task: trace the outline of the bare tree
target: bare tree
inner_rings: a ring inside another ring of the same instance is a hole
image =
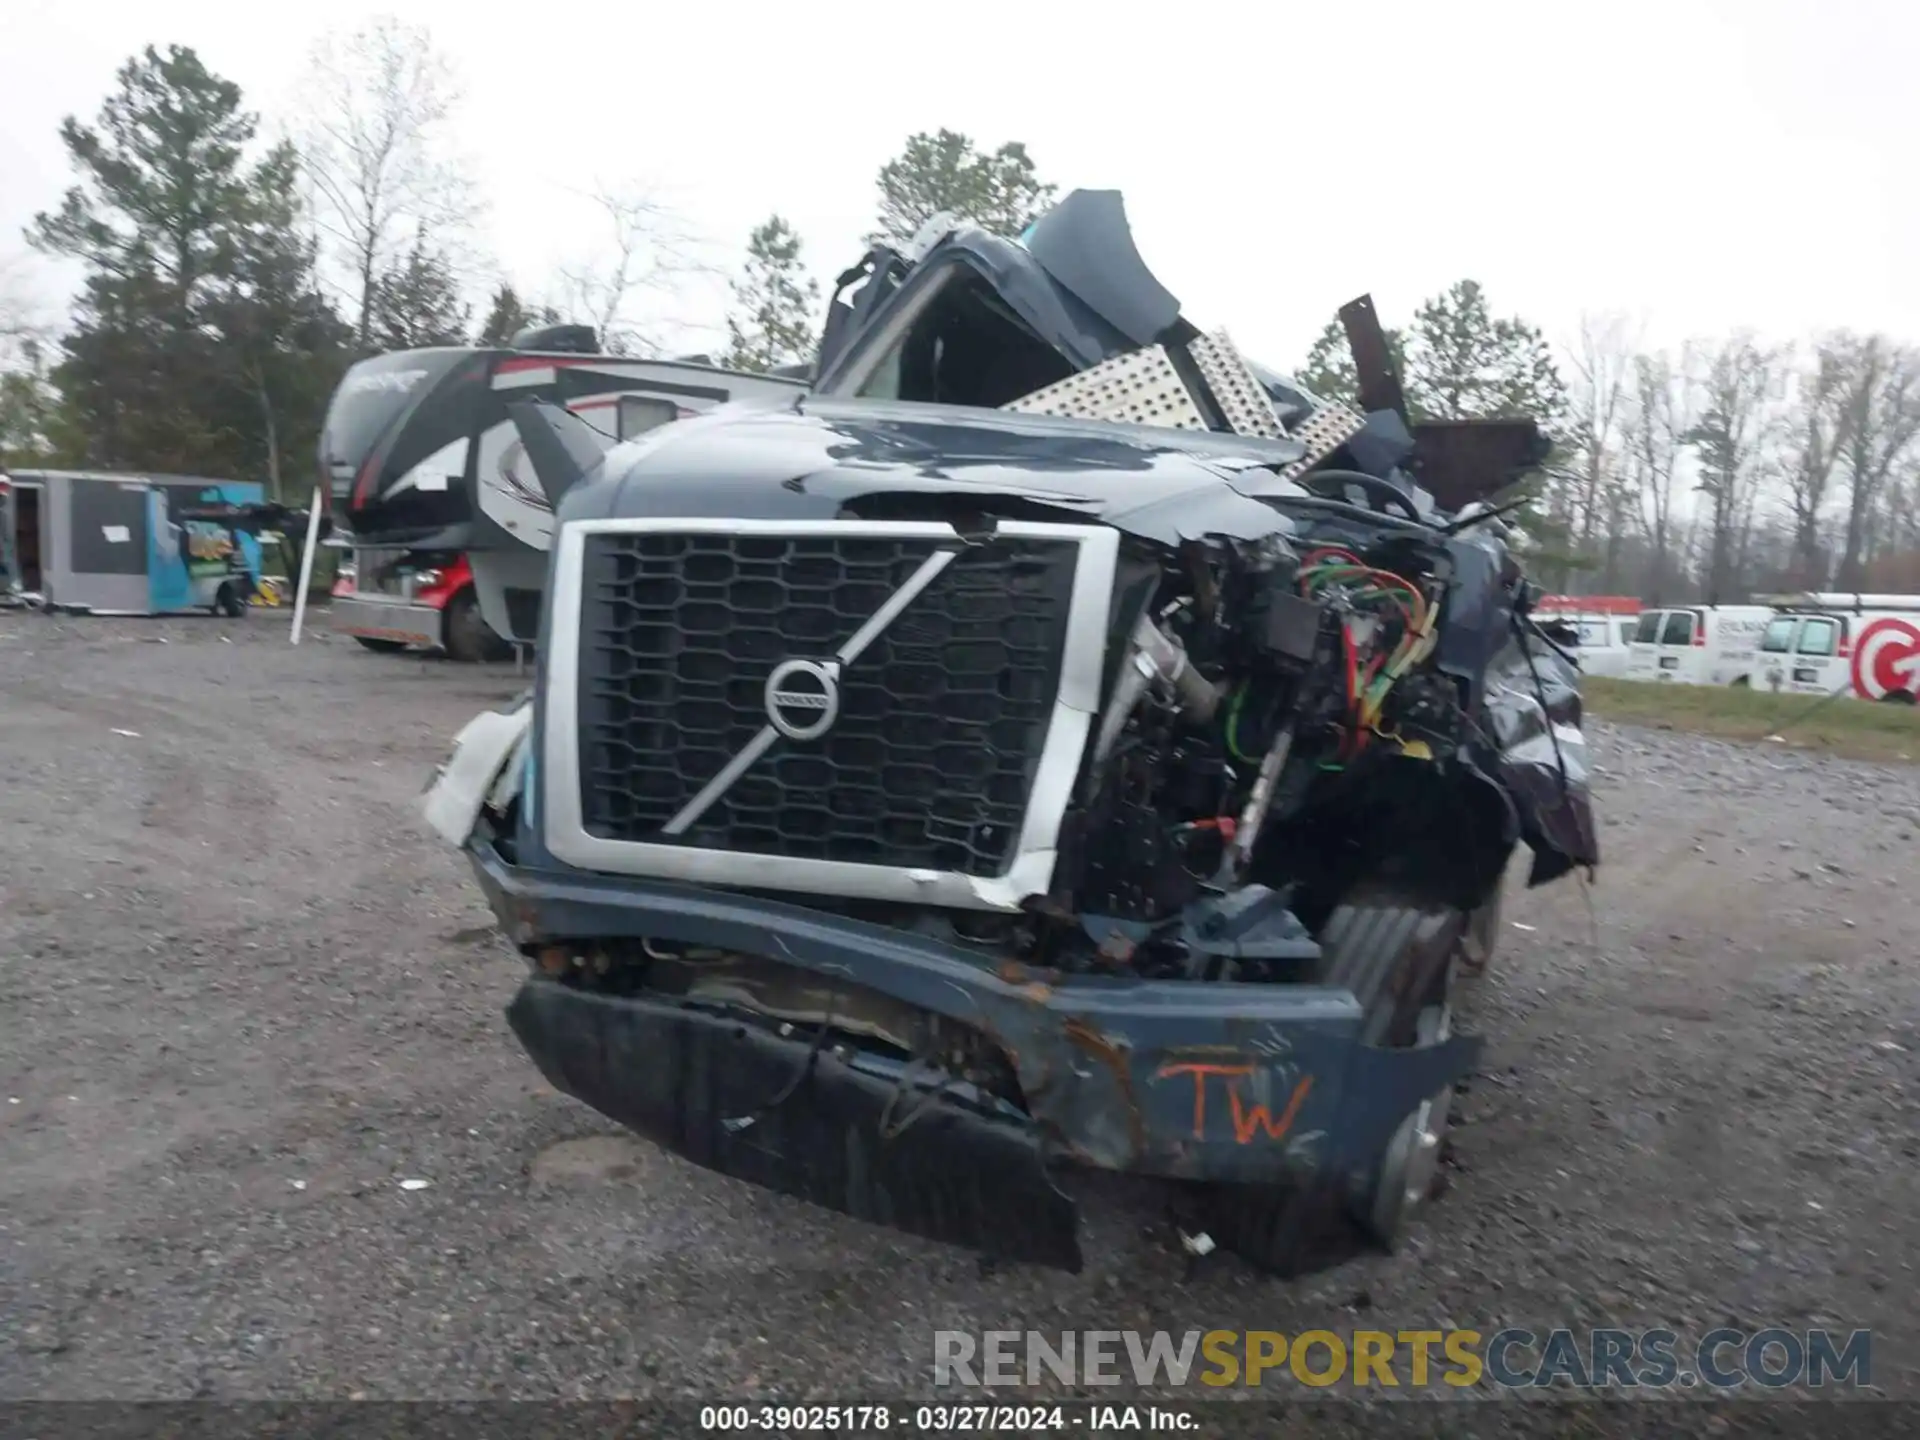
[[[1701,412],[1685,438],[1699,458],[1700,478],[1696,488],[1708,500],[1706,587],[1708,603],[1725,603],[1740,579],[1746,544],[1768,459],[1767,450],[1778,434],[1782,352],[1760,347],[1750,335],[1738,332],[1706,356],[1700,377]]]
[[[1663,351],[1633,357],[1629,407],[1623,423],[1628,475],[1638,495],[1640,520],[1651,550],[1647,587],[1649,599],[1657,605],[1665,597],[1666,587],[1678,575],[1673,556],[1678,538],[1676,507],[1678,461],[1692,423],[1691,391],[1687,379],[1686,357],[1678,368]]]
[[[647,188],[634,182],[616,186],[598,185],[588,196],[602,218],[600,245],[559,270],[559,308],[572,320],[594,324],[608,353],[647,355],[660,351],[657,316],[646,311],[644,299],[672,295],[690,279],[719,275],[718,268],[702,257],[702,241],[672,209]]]
[[[1850,419],[1846,402],[1853,342],[1844,335],[1829,335],[1816,341],[1812,367],[1793,374],[1787,423],[1789,435],[1785,469],[1785,487],[1793,522],[1793,567],[1798,583],[1817,590],[1825,576],[1821,542],[1822,517],[1830,496],[1837,461],[1846,442]]]
[[[312,53],[303,90],[300,150],[315,196],[315,215],[350,280],[349,307],[361,345],[367,343],[378,284],[422,227],[431,230],[444,251],[477,210],[472,187],[461,165],[444,148],[445,131],[460,98],[455,76],[424,30],[383,15],[349,36],[322,39]]]
[[[16,256],[0,259],[0,470],[10,461],[46,458],[53,448],[48,432],[54,397],[48,377],[52,336],[24,257]]]
[[[1892,518],[1889,527],[1889,549],[1910,571],[1920,565],[1920,455],[1910,453],[1902,463],[1899,476],[1888,484],[1889,510]],[[1909,590],[1920,590],[1920,576],[1905,586]]]
[[[1865,589],[1887,592],[1912,593],[1920,590],[1920,456],[1910,455],[1885,485],[1881,519],[1876,525],[1876,536],[1882,543],[1875,546],[1875,554],[1862,568]]]
[[[1889,479],[1920,437],[1920,353],[1896,347],[1878,335],[1849,345],[1844,407],[1846,434],[1841,448],[1849,484],[1848,513],[1837,583],[1843,588],[1859,588],[1868,554],[1868,526]]]
[[[1627,417],[1633,361],[1625,319],[1616,313],[1603,316],[1582,315],[1578,338],[1571,350],[1571,371],[1564,435],[1574,474],[1570,477],[1573,531],[1578,553],[1591,558],[1597,534],[1606,527],[1606,573],[1609,586],[1618,562],[1618,520],[1625,498],[1624,457],[1620,452],[1622,430]]]
[[[33,286],[23,257],[14,256],[0,259],[0,368],[20,362],[31,348],[43,346],[49,338],[42,309],[32,295]]]

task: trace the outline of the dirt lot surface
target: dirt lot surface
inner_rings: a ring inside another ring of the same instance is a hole
[[[543,1086],[501,1018],[520,975],[459,859],[423,832],[415,800],[460,723],[525,684],[510,671],[372,655],[328,636],[290,649],[280,620],[104,621],[6,615],[0,633],[0,1397],[708,1396],[749,1388],[836,1399],[925,1391],[935,1329],[1667,1326],[1694,1336],[1716,1326],[1872,1327],[1875,1385],[1914,1396],[1920,1325],[1920,959],[1916,959],[1920,771],[1595,726],[1606,861],[1597,886],[1510,894],[1501,956],[1467,1008],[1493,1053],[1466,1098],[1452,1186],[1401,1256],[1364,1259],[1290,1287],[1217,1256],[1190,1278],[1147,1209],[1118,1198],[1088,1215],[1088,1273],[978,1272],[972,1259],[757,1192],[618,1137],[609,1123]]]

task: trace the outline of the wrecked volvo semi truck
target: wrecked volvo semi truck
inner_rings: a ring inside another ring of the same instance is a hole
[[[550,1083],[659,1144],[725,1174],[992,1257],[1079,1269],[1078,1177],[1122,1171],[1164,1181],[1190,1249],[1225,1248],[1286,1274],[1398,1236],[1433,1184],[1451,1096],[1478,1053],[1453,1020],[1460,982],[1486,962],[1509,858],[1525,844],[1536,885],[1597,863],[1575,663],[1536,625],[1495,497],[1542,449],[1530,422],[1409,425],[1369,307],[1345,311],[1363,384],[1360,410],[1325,402],[1194,328],[1136,255],[1117,194],[1077,191],[1017,243],[939,226],[906,256],[880,249],[841,280],[811,393],[775,410],[724,408],[613,447],[552,405],[512,408],[529,460],[558,507],[535,686],[523,702],[471,721],[427,797],[427,818],[466,853],[501,925],[530,963],[508,1021]]]

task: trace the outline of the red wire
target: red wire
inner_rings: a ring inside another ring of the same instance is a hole
[[[1343,760],[1358,749],[1361,739],[1358,722],[1359,686],[1357,649],[1353,640],[1350,624],[1343,620],[1341,630],[1346,666],[1345,680],[1349,712],[1354,722],[1340,745],[1338,753]]]
[[[1321,547],[1307,553],[1300,562],[1302,568],[1308,567],[1328,556],[1337,556],[1360,568],[1367,568],[1365,562],[1348,550],[1338,547]]]
[[[1420,591],[1404,578],[1392,572],[1367,565],[1349,551],[1336,547],[1323,547],[1307,553],[1301,562],[1301,568],[1305,570],[1324,557],[1335,556],[1347,561],[1363,572],[1361,578],[1386,595],[1398,609],[1409,630],[1417,628],[1412,605],[1407,596],[1420,596]],[[1300,584],[1303,594],[1310,582],[1302,577]]]

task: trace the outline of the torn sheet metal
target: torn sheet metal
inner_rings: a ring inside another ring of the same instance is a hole
[[[1487,669],[1485,710],[1500,748],[1501,779],[1514,798],[1522,827],[1522,837],[1535,854],[1528,883],[1542,885],[1576,868],[1597,865],[1599,856],[1592,804],[1589,749],[1581,727],[1583,709],[1577,668],[1525,621],[1516,621],[1511,637]]]
[[[1249,541],[1275,536],[1289,537],[1298,532],[1294,520],[1238,490],[1219,487],[1178,496],[1168,496],[1125,511],[1111,512],[1103,519],[1126,532],[1166,545],[1212,537]]]
[[[1121,192],[1114,190],[1076,190],[1063,198],[1029,228],[1020,244],[1046,276],[1138,346],[1161,342],[1180,322],[1180,303],[1151,272],[1134,243]]]
[[[535,968],[511,1012],[515,1033],[554,1086],[704,1167],[907,1231],[1016,1258],[1079,1264],[1073,1208],[1051,1180],[1056,1163],[1202,1185],[1211,1235],[1264,1267],[1320,1251],[1320,1223],[1349,1213],[1391,1244],[1418,1189],[1411,1147],[1439,1146],[1443,1098],[1477,1064],[1478,1042],[1434,1025],[1458,941],[1480,924],[1522,834],[1535,849],[1535,882],[1595,858],[1575,675],[1534,637],[1516,567],[1496,536],[1395,516],[1413,437],[1390,409],[1369,416],[1270,384],[1220,332],[1202,337],[1137,263],[1115,199],[1077,198],[1018,245],[934,224],[918,266],[881,252],[872,281],[900,276],[823,390],[787,411],[711,414],[619,451],[598,483],[566,487],[541,692],[539,774],[518,712],[469,726],[431,801],[437,829],[464,844],[496,917]],[[753,568],[753,601],[720,614],[708,586]],[[782,723],[783,692],[831,716],[820,730]],[[804,694],[774,688],[781,669],[820,680]],[[851,630],[831,672],[813,657]],[[732,675],[724,709],[700,688]]]

